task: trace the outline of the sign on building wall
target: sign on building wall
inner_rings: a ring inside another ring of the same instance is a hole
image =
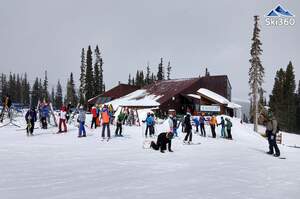
[[[201,105],[201,111],[208,112],[220,112],[220,106],[214,105]]]

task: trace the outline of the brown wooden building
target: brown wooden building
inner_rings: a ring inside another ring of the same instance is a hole
[[[200,88],[205,88],[210,90],[226,98],[230,101],[231,97],[231,86],[228,77],[225,75],[220,75],[218,76],[208,76],[196,78],[180,79],[158,81],[154,83],[143,88],[147,90],[147,93],[158,96],[162,96],[157,99],[160,104],[159,108],[162,114],[166,114],[169,109],[175,109],[178,114],[185,114],[188,108],[191,112],[200,111],[200,100],[199,96],[197,92]]]
[[[90,105],[99,104],[103,104],[105,103],[124,96],[137,90],[141,88],[140,87],[126,84],[120,84],[116,86],[109,90],[104,93],[97,96],[88,100],[88,104]]]

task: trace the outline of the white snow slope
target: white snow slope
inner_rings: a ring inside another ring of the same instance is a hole
[[[163,154],[157,151],[142,149],[144,127],[124,127],[125,138],[113,138],[110,142],[100,141],[99,133],[101,128],[94,130],[87,129],[87,138],[77,138],[77,131],[76,127],[70,127],[70,131],[66,134],[52,134],[58,130],[53,127],[47,130],[35,129],[35,136],[27,137],[23,131],[11,126],[0,128],[0,198],[7,199],[84,199],[126,198],[149,199],[171,198],[194,199],[205,198],[239,199],[252,198],[295,199],[300,197],[300,149],[280,145],[282,155],[288,159],[280,159],[264,154],[267,149],[267,141],[233,118],[233,128],[232,132],[234,140],[227,140],[219,138],[221,129],[217,128],[218,138],[214,139],[210,137],[203,138],[193,133],[193,142],[201,142],[201,145],[183,145],[182,141],[184,134],[180,133],[180,137],[173,140],[173,153],[167,152]],[[207,126],[207,135],[211,135],[209,128]],[[111,128],[113,135],[115,127]],[[298,135],[296,139],[300,142]],[[160,129],[159,125],[156,129]]]

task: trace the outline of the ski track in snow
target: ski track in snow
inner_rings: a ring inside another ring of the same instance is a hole
[[[101,140],[100,136],[101,127],[95,130],[87,129],[87,138],[77,138],[77,129],[71,126],[69,132],[65,134],[54,134],[58,130],[54,127],[47,130],[36,129],[33,137],[27,137],[24,131],[16,131],[15,127],[9,127],[0,128],[0,198],[10,199],[29,198],[49,199],[116,198],[182,198],[186,199],[205,198],[211,199],[216,198],[230,199],[239,198],[282,198],[295,199],[299,197],[300,191],[300,172],[299,168],[300,160],[300,149],[286,147],[280,145],[281,153],[287,160],[282,160],[265,154],[267,147],[267,141],[234,119],[232,132],[234,140],[227,140],[219,138],[215,139],[208,137],[204,138],[193,133],[193,142],[201,142],[201,145],[183,145],[182,141],[185,134],[180,133],[180,138],[174,138],[172,143],[173,153],[167,152],[163,154],[157,151],[142,149],[143,137],[142,127],[132,127],[124,126],[124,138],[114,136],[109,142]],[[111,126],[111,135],[114,135],[115,126]],[[219,137],[221,128],[217,127],[216,131]],[[210,128],[206,128],[210,137]],[[300,136],[294,138],[300,141]],[[162,129],[159,125],[157,129]]]

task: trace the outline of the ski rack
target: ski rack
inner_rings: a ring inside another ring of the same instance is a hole
[[[9,116],[10,121],[9,122],[5,124],[0,126],[0,128],[10,125],[15,126],[19,128],[21,128],[21,126],[16,124],[16,123],[13,122],[17,121],[13,119],[13,109],[10,109],[9,112],[4,110],[2,114],[4,114],[2,116],[3,118],[6,111],[8,113],[10,117]]]

